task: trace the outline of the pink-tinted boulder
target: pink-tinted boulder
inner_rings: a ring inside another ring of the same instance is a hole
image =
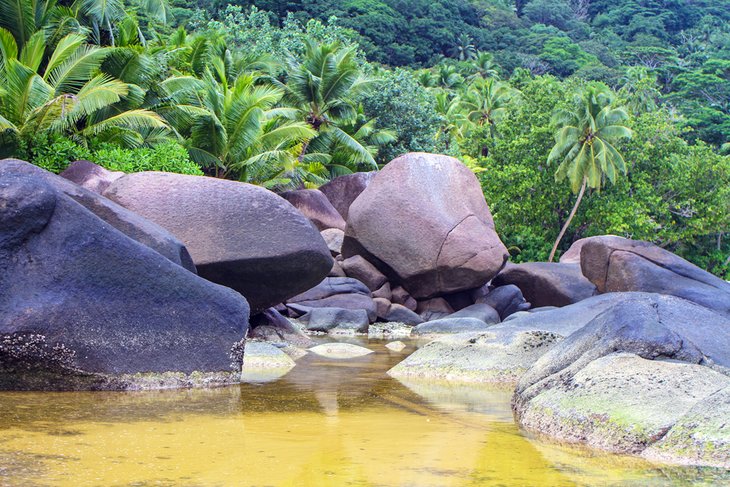
[[[345,221],[338,212],[332,205],[324,194],[317,190],[311,189],[302,189],[281,193],[281,196],[288,201],[313,223],[320,231],[331,228],[335,229],[344,230],[345,226]]]
[[[399,282],[414,298],[421,299],[476,288],[483,285],[495,276],[503,266],[509,254],[494,229],[494,223],[477,178],[467,167],[452,157],[422,153],[410,153],[393,160],[381,170],[349,208],[343,257],[359,254],[379,266],[391,280]]]

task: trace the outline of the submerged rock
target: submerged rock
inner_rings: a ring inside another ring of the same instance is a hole
[[[245,382],[266,382],[280,378],[290,371],[297,364],[294,360],[282,350],[270,343],[250,340],[246,342],[243,365],[241,375],[241,380]]]
[[[347,343],[336,342],[326,344],[318,345],[309,349],[310,352],[323,357],[334,359],[344,359],[361,357],[373,353],[373,351],[364,347]]]
[[[175,387],[239,382],[244,339],[248,325],[249,306],[238,293],[202,279],[111,226],[74,199],[40,177],[6,174],[0,177],[0,389],[123,389]]]
[[[236,290],[246,297],[254,311],[262,311],[314,286],[328,274],[332,267],[330,252],[320,234],[304,216],[285,200],[272,192],[258,186],[214,178],[155,172],[143,172],[124,176],[117,180],[105,191],[104,195],[165,228],[185,243],[202,277]]]
[[[401,341],[393,341],[395,342],[390,342],[384,346],[387,348],[393,351],[399,352],[405,349],[406,345]]]
[[[498,273],[508,257],[507,251],[494,230],[494,224],[480,185],[472,171],[452,157],[421,153],[410,153],[393,160],[379,172],[351,205],[348,212],[343,258],[360,254],[377,266],[389,277],[394,277],[415,298],[426,298],[475,288],[484,284]]]

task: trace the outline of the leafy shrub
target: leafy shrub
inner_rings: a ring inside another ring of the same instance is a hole
[[[199,166],[191,161],[185,148],[175,141],[167,141],[152,148],[142,148],[128,149],[109,144],[101,144],[88,148],[68,138],[43,134],[35,137],[18,151],[17,156],[56,174],[65,170],[71,161],[80,160],[89,160],[109,170],[128,173],[144,171],[159,171],[197,175],[203,174]]]

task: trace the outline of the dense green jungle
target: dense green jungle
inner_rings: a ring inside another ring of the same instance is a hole
[[[730,8],[729,0],[516,0],[263,0],[231,3],[200,0],[0,0],[0,157],[18,157],[58,173],[76,159],[88,159],[114,171],[158,170],[234,179],[281,191],[296,188],[315,188],[334,177],[352,172],[376,170],[403,152],[423,151],[454,155],[478,175],[501,237],[515,262],[546,260],[562,228],[557,254],[579,238],[607,233],[651,241],[726,279],[730,278]]]

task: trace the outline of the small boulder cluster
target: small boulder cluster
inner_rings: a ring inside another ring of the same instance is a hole
[[[478,181],[472,172],[454,158],[413,152],[395,159],[379,172],[359,173],[338,177],[317,190],[305,189],[283,193],[284,197],[312,222],[320,232],[334,260],[328,276],[315,287],[285,301],[271,311],[296,319],[312,332],[345,333],[366,333],[373,322],[401,323],[411,328],[414,336],[484,330],[515,312],[531,308],[518,287],[508,283],[500,287],[486,285],[502,270],[508,257],[507,251],[495,231],[493,220]]]

